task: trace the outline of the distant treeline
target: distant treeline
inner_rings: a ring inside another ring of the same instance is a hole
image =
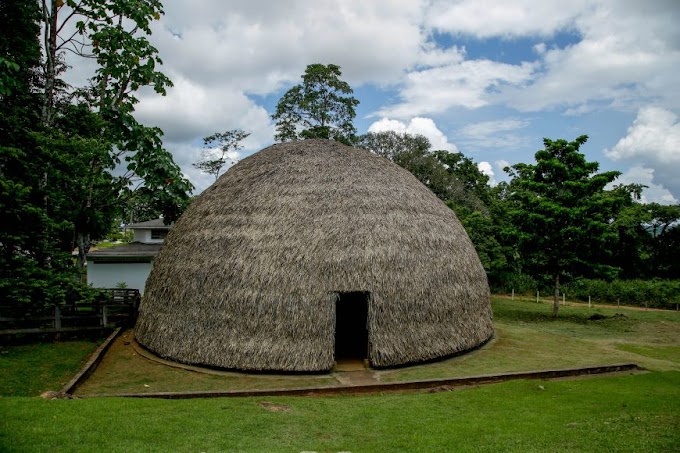
[[[658,279],[644,280],[640,279],[626,280],[617,279],[612,281],[608,281],[600,279],[577,279],[561,287],[561,294],[569,301],[577,301],[588,302],[589,298],[594,303],[670,309],[677,309],[680,304],[680,280],[668,280]],[[491,289],[494,294],[513,294],[521,296],[536,297],[537,290],[542,298],[551,296],[554,289],[546,285],[542,286],[529,276],[524,275],[504,281],[502,285],[492,285]]]

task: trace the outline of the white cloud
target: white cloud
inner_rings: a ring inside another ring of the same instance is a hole
[[[504,168],[509,167],[510,165],[510,163],[506,160],[501,159],[494,162],[494,165],[495,163],[497,169],[502,172]]]
[[[661,204],[676,204],[680,201],[668,190],[662,186],[654,183],[655,178],[653,169],[640,166],[634,166],[620,176],[613,184],[641,184],[649,186],[643,190],[640,202],[647,203],[655,202]]]
[[[476,138],[486,138],[497,133],[509,131],[527,127],[529,124],[529,120],[517,119],[506,119],[504,120],[497,120],[472,123],[465,126],[460,130],[461,134],[467,137]]]
[[[533,48],[531,49],[535,50],[533,51],[540,55],[544,55],[546,51],[547,48],[545,43],[541,42],[533,46]]]
[[[466,34],[481,38],[498,37],[515,37],[531,35],[552,35],[555,31],[571,27],[578,16],[588,9],[588,5],[593,3],[589,0],[574,0],[567,2],[559,0],[543,0],[539,2],[532,0],[499,1],[493,2],[474,0],[465,0],[453,2],[446,0],[435,0],[428,12],[426,18],[426,23],[439,31],[457,34]]]
[[[486,121],[468,124],[461,128],[458,132],[461,142],[468,144],[475,147],[491,147],[516,148],[525,145],[529,140],[525,137],[511,132],[525,128],[530,125],[530,121],[523,119],[510,119]]]
[[[367,80],[389,82],[401,76],[401,70],[416,61],[421,53],[422,32],[421,25],[424,2],[379,0],[368,2],[360,0],[349,0],[339,3],[332,0],[298,0],[294,2],[274,2],[263,0],[224,3],[218,0],[202,0],[199,5],[195,2],[169,2],[165,7],[167,14],[162,20],[154,39],[163,55],[171,54],[176,56],[172,61],[175,70],[206,83],[228,79],[232,85],[251,93],[266,94],[277,90],[285,83],[296,81],[306,65],[314,62],[339,64],[343,70],[343,75],[351,84],[361,83]]]
[[[477,164],[479,171],[483,174],[489,176],[489,184],[494,187],[497,183],[494,177],[495,175],[492,165],[489,162],[483,161]]]
[[[676,0],[575,0],[565,3],[560,0],[515,0],[499,1],[459,0],[318,0],[225,2],[217,0],[195,2],[166,2],[166,14],[155,26],[150,41],[158,48],[165,64],[161,69],[176,83],[166,98],[142,92],[136,115],[144,124],[160,126],[166,132],[166,144],[180,161],[206,135],[238,127],[252,133],[246,151],[258,150],[273,141],[274,128],[264,104],[271,110],[271,99],[299,80],[307,63],[339,63],[345,79],[356,89],[367,88],[377,118],[391,118],[407,129],[428,136],[436,148],[456,149],[429,117],[457,108],[476,109],[475,118],[483,120],[490,107],[513,108],[523,112],[554,110],[576,116],[605,107],[629,112],[651,102],[670,113],[680,110],[680,84],[676,82],[680,59],[680,10]],[[460,145],[519,147],[526,144],[522,119],[493,119],[463,126],[456,141]],[[492,61],[493,56],[469,57],[460,42],[461,36],[472,43],[493,46],[498,39],[519,45],[526,39],[529,62]],[[679,197],[678,164],[663,164],[658,149],[627,158],[654,170],[653,177]],[[93,72],[88,62],[79,62],[70,73],[77,84]],[[567,31],[573,44],[559,48],[553,37]],[[613,148],[623,158],[625,145]],[[456,117],[451,123],[455,127],[462,122]]]
[[[619,140],[613,148],[603,151],[606,156],[615,161],[630,161],[642,164],[647,168],[653,169],[654,182],[667,188],[676,198],[680,198],[680,146],[680,123],[677,116],[673,112],[657,107],[647,107],[639,110],[637,116],[632,125],[628,128],[627,135]]]
[[[489,60],[468,60],[460,63],[415,71],[407,74],[403,88],[400,93],[401,103],[381,109],[378,114],[382,116],[390,116],[403,118],[420,115],[441,113],[453,107],[457,106],[474,109],[489,105],[490,92],[500,90],[507,86],[521,86],[529,81],[533,72],[533,65],[529,63],[523,63],[516,65],[496,62]]]
[[[268,112],[262,107],[257,105],[241,92],[224,86],[216,87],[212,89],[180,76],[176,76],[174,81],[175,87],[169,91],[167,96],[160,96],[153,94],[142,96],[135,115],[143,123],[156,125],[162,128],[168,141],[173,142],[191,141],[210,134],[238,128],[252,133],[250,140],[255,146],[270,143],[273,139],[273,127]]]
[[[368,132],[375,132],[394,131],[399,133],[418,134],[425,136],[430,142],[433,150],[446,150],[452,152],[458,152],[456,145],[449,142],[446,136],[436,125],[433,120],[429,118],[415,117],[410,120],[408,124],[401,121],[385,118],[375,122],[368,128]]]
[[[535,111],[551,108],[567,108],[572,115],[593,109],[596,103],[619,108],[646,102],[651,98],[668,107],[680,107],[680,86],[674,82],[680,62],[680,33],[676,24],[680,21],[680,9],[674,1],[649,2],[601,0],[591,2],[574,16],[573,25],[581,36],[580,42],[563,48],[547,49],[541,56],[542,71],[537,73],[533,84],[507,90],[496,99],[524,111]]]
[[[606,150],[605,154],[614,160],[633,159],[641,158],[654,160],[664,164],[680,164],[680,126],[677,115],[670,111],[655,107],[646,107],[638,111],[637,117],[627,131],[627,136],[623,138],[610,150]]]

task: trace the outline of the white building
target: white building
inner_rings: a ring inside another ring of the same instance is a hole
[[[126,288],[137,289],[143,294],[146,281],[149,275],[155,257],[160,249],[171,226],[164,223],[162,218],[128,225],[127,228],[133,230],[133,243],[91,251],[87,256],[87,282],[93,286],[100,288],[115,288],[124,283]]]

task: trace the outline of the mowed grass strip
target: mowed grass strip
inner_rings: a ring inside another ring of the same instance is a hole
[[[60,390],[79,370],[84,364],[89,356],[99,345],[98,341],[80,340],[76,341],[70,341],[16,345],[0,345],[0,396],[36,396],[47,390]]]
[[[132,331],[126,331],[112,345],[95,372],[77,390],[75,395],[126,393],[175,392],[237,390],[309,387],[320,387],[337,384],[337,380],[328,375],[304,375],[248,374],[236,372],[223,372],[218,375],[191,371],[166,365],[141,357],[132,345]]]
[[[311,398],[240,398],[185,400],[161,400],[102,398],[78,400],[43,400],[35,398],[1,398],[0,406],[0,450],[9,452],[168,451],[407,451],[675,451],[679,443],[680,372],[654,372],[642,374],[549,381],[515,381],[447,392]]]
[[[589,308],[583,305],[562,307],[558,319],[551,318],[551,305],[521,300],[492,298],[496,336],[492,342],[479,350],[446,360],[410,367],[384,371],[380,373],[380,380],[387,382],[458,377],[485,374],[499,374],[511,372],[579,367],[630,362],[655,370],[680,370],[680,358],[676,355],[680,345],[680,313],[672,311],[646,311],[623,308]]]

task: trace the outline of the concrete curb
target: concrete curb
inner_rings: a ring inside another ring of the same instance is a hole
[[[102,360],[103,356],[115,339],[119,336],[122,331],[122,327],[118,327],[108,337],[92,354],[86,363],[74,377],[62,388],[61,393],[71,395],[77,388],[80,385],[91,375]]]
[[[519,372],[502,374],[403,382],[370,384],[353,386],[343,386],[308,388],[231,391],[164,392],[146,393],[126,393],[91,395],[80,395],[81,398],[112,397],[173,399],[209,398],[232,397],[311,396],[353,395],[360,394],[391,393],[428,390],[439,391],[446,391],[456,387],[496,383],[520,379],[549,379],[640,370],[645,370],[634,363],[620,364],[538,371]]]

